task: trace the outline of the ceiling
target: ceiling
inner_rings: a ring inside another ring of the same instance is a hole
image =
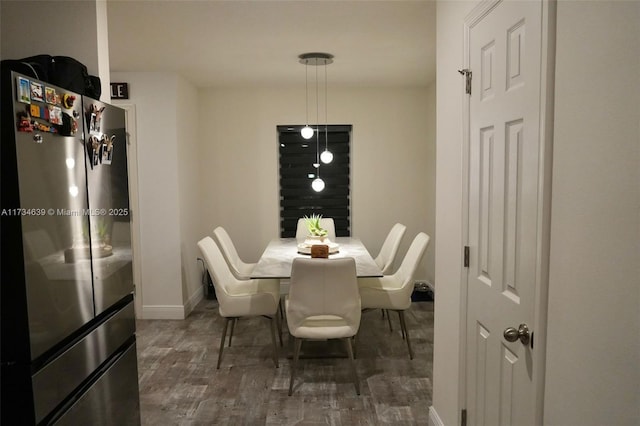
[[[430,0],[357,1],[305,0],[280,1],[200,0],[107,0],[110,62],[111,71],[175,72],[199,87],[273,87],[304,84],[305,78],[304,66],[298,62],[298,55],[307,52],[327,52],[335,55],[334,62],[326,68],[330,85],[407,87],[426,86],[435,80],[435,2]],[[312,79],[316,69],[310,66],[309,72]]]

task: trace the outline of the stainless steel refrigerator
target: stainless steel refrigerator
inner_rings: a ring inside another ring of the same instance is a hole
[[[2,81],[1,198],[1,279],[0,286],[1,316],[1,423],[8,425],[49,424],[135,425],[140,423],[134,309],[125,123],[124,110],[79,95],[24,74],[4,72]]]

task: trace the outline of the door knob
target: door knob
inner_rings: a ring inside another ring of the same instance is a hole
[[[505,329],[503,335],[505,339],[509,342],[514,342],[519,339],[523,345],[528,345],[530,341],[530,332],[528,326],[525,324],[520,324],[518,329],[512,328],[514,327],[509,327]]]

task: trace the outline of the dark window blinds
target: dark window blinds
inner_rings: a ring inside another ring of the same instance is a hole
[[[295,237],[298,219],[313,214],[320,214],[326,218],[334,218],[336,236],[350,236],[350,145],[351,125],[331,125],[327,128],[329,150],[333,153],[333,161],[329,164],[320,163],[320,177],[325,181],[325,189],[319,193],[312,189],[311,183],[316,176],[316,170],[312,164],[317,162],[317,146],[316,133],[310,140],[305,140],[300,134],[300,129],[304,126],[277,126],[279,143],[280,214],[280,229],[281,237]],[[325,148],[325,127],[320,125],[319,137],[320,154]]]

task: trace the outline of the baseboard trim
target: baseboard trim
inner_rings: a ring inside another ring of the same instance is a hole
[[[185,319],[185,306],[179,305],[143,305],[142,310],[142,315],[141,319],[156,319],[179,320]]]
[[[195,308],[199,302],[203,299],[204,295],[203,288],[199,287],[184,305],[142,305],[142,314],[140,319],[156,319],[179,320],[185,319]]]
[[[194,310],[198,303],[202,300],[204,296],[203,287],[199,286],[192,296],[188,300],[184,307],[184,319]]]
[[[444,426],[444,424],[437,413],[434,407],[430,405],[429,410],[429,426]]]

